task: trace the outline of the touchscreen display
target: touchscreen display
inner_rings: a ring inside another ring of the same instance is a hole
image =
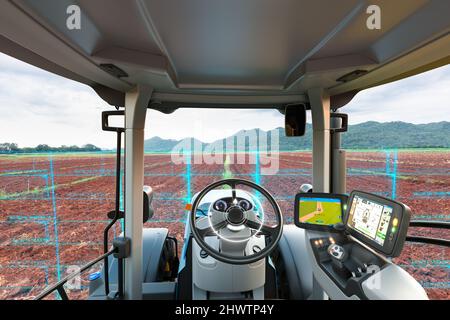
[[[320,197],[316,198],[310,197],[299,197],[298,215],[299,223],[305,223],[317,225],[325,225],[330,226],[342,222],[342,209],[341,200],[334,198],[324,198]]]
[[[368,238],[383,246],[385,241],[389,226],[393,213],[393,208],[390,206],[381,204],[355,194],[350,208],[348,220],[348,226],[362,234]]]

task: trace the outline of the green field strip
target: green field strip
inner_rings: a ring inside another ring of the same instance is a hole
[[[422,268],[433,267],[450,268],[450,260],[430,259],[425,259],[421,260],[411,260],[410,263],[406,264],[400,264],[401,267],[407,267]]]
[[[50,186],[41,188],[37,187],[36,187],[31,190],[15,193],[8,193],[3,190],[0,189],[0,200],[6,200],[12,198],[16,198],[28,195],[40,194],[51,190],[54,189],[71,186],[90,181],[91,181],[101,177],[99,176],[95,176],[93,177],[89,177],[77,180],[72,182],[61,184],[56,185],[53,187]]]

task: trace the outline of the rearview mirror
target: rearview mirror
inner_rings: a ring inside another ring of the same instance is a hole
[[[153,191],[151,187],[149,186],[144,186],[143,189],[143,203],[144,201],[143,210],[143,220],[144,224],[145,222],[153,217],[154,211],[152,204],[153,196]]]
[[[289,137],[292,136],[302,136],[305,134],[306,122],[306,107],[302,104],[297,104],[291,105],[286,106],[285,111],[285,135]]]

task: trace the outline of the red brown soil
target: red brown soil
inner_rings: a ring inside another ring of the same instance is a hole
[[[111,155],[54,156],[52,161],[54,177],[52,182],[50,156],[0,156],[0,299],[29,299],[36,295],[47,285],[57,281],[58,258],[60,275],[64,276],[67,267],[86,263],[102,253],[102,232],[107,223],[106,213],[114,208],[115,157]],[[396,180],[396,198],[412,207],[413,215],[421,219],[450,220],[450,152],[399,152]],[[165,227],[179,240],[179,252],[183,241],[186,199],[187,195],[186,178],[187,169],[184,164],[173,164],[169,155],[145,155],[145,184],[152,186],[155,192],[155,217],[143,227]],[[401,256],[394,260],[422,283],[431,299],[450,299],[449,272],[450,249],[435,246],[416,244],[407,244]],[[311,183],[312,157],[310,152],[280,154],[278,175],[259,175],[260,183],[276,197],[287,223],[292,223],[293,207],[293,198],[302,183]],[[386,154],[382,152],[349,152],[348,160],[349,175],[347,181],[347,191],[357,189],[372,192],[387,192],[386,196],[392,196],[392,176],[386,176]],[[222,178],[225,166],[197,164],[193,161],[190,168],[191,180],[191,196],[210,183]],[[244,165],[230,164],[229,170],[238,177],[252,180],[256,178],[251,154]],[[446,232],[418,228],[410,230],[410,234],[449,238]],[[86,298],[86,290],[72,291],[68,292],[71,298]],[[447,192],[446,196],[439,195],[420,196],[420,192]],[[119,224],[110,235],[110,239],[121,231]],[[83,274],[82,286],[88,286],[87,274]],[[261,172],[268,166],[261,164]],[[55,224],[57,228],[57,247],[56,242]],[[261,156],[261,162],[268,159]],[[101,268],[100,264],[92,270]]]

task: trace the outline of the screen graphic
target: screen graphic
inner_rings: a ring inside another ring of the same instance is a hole
[[[299,198],[299,222],[312,224],[319,225],[333,225],[342,222],[342,213],[341,200],[332,198]]]
[[[389,206],[380,204],[358,196],[354,196],[352,205],[351,205],[348,223],[350,227],[381,245],[384,245],[385,240],[389,225],[392,216],[393,208]]]

